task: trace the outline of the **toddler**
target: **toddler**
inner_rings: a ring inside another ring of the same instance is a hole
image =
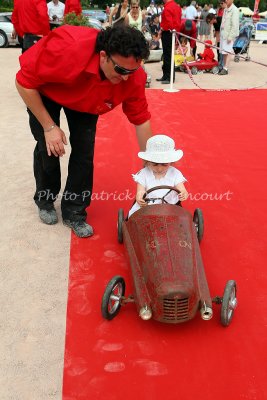
[[[129,212],[129,218],[135,211],[148,204],[142,199],[147,190],[153,187],[164,185],[166,185],[174,187],[180,191],[179,195],[174,191],[170,192],[165,198],[168,203],[175,204],[179,201],[183,201],[187,199],[188,193],[185,188],[184,183],[186,180],[179,170],[172,166],[173,163],[181,159],[183,155],[183,150],[175,150],[175,144],[172,138],[165,135],[156,135],[147,140],[146,151],[138,153],[138,157],[146,161],[144,168],[140,170],[137,174],[133,175],[133,178],[137,184],[136,201]],[[147,195],[148,198],[162,198],[170,189],[159,189]],[[162,203],[158,200],[153,203]]]

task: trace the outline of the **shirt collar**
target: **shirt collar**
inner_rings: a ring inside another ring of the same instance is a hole
[[[95,53],[90,59],[85,69],[85,72],[96,75],[98,79],[102,80],[101,79],[100,72],[99,73],[100,63],[100,55]]]

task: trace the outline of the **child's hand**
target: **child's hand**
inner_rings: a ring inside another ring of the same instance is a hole
[[[140,205],[138,206],[143,207],[147,205],[147,204],[143,198],[145,192],[141,191],[139,191],[136,196],[136,202]]]
[[[188,197],[188,193],[186,189],[185,188],[181,190],[180,191],[180,192],[178,196],[180,201],[185,201]]]

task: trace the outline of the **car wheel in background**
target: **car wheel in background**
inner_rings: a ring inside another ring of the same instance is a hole
[[[8,46],[8,39],[4,31],[0,30],[0,48],[3,48]]]

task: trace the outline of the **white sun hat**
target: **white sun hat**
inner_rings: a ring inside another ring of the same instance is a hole
[[[180,160],[183,156],[183,150],[175,150],[175,143],[173,139],[165,135],[155,135],[147,140],[146,147],[146,151],[138,153],[138,157],[144,160],[156,163],[169,163],[174,162]]]

